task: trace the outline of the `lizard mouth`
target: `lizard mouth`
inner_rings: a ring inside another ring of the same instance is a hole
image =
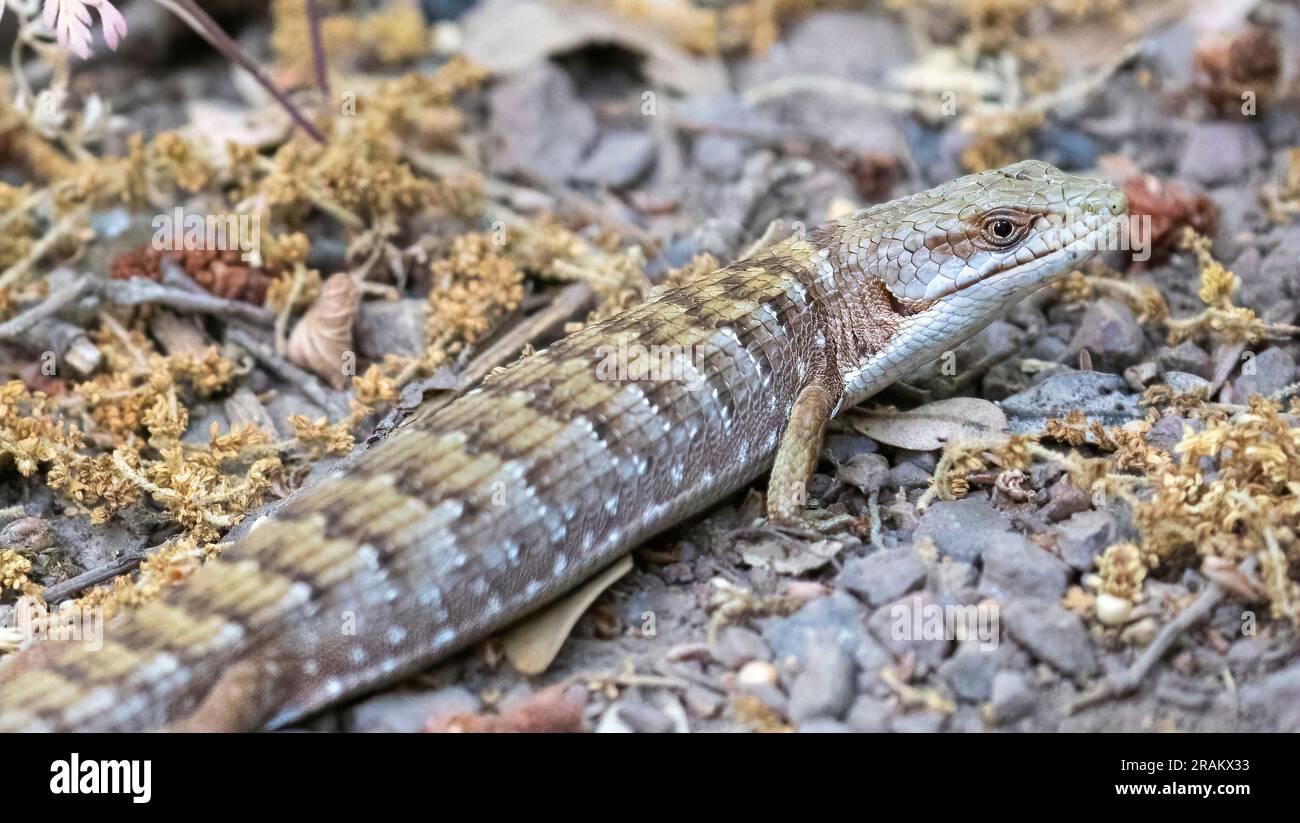
[[[1038,279],[1045,282],[1067,272],[1070,265],[1096,252],[1105,250],[1098,241],[1111,235],[1122,227],[1126,216],[1120,214],[1105,218],[1100,224],[1075,237],[1074,241],[1064,244],[1054,243],[1042,254],[1028,261],[1021,261],[1011,257],[986,273],[950,287],[927,302],[941,299],[993,281],[1021,275],[1039,274]]]

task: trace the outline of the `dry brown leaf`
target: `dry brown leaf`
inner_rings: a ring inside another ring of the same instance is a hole
[[[801,575],[824,566],[838,555],[844,547],[844,542],[826,539],[810,542],[796,542],[768,539],[747,544],[741,551],[742,560],[753,567],[773,570],[782,575]]]
[[[936,401],[906,412],[884,411],[861,412],[854,415],[851,424],[856,431],[886,445],[920,451],[940,450],[946,442],[998,439],[1007,428],[1006,416],[996,404],[979,398],[960,397]]]
[[[596,599],[610,586],[632,569],[633,563],[630,555],[626,555],[573,592],[530,616],[510,629],[502,638],[506,656],[520,673],[531,676],[544,672],[559,652],[576,623]]]
[[[329,381],[335,388],[341,390],[347,386],[350,376],[344,368],[344,359],[353,347],[353,326],[359,305],[360,290],[356,281],[349,273],[339,273],[332,276],[322,285],[320,295],[316,302],[303,316],[293,331],[288,344],[288,357],[293,363],[309,370]]]

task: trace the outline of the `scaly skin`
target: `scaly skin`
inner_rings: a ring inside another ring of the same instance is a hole
[[[825,420],[970,337],[1011,305],[1079,263],[1096,248],[1097,233],[1127,209],[1122,194],[1108,185],[1070,176],[1038,161],[1025,161],[868,209],[664,294],[518,363],[440,411],[418,413],[342,473],[315,484],[160,599],[108,624],[103,649],[91,652],[78,643],[39,642],[0,668],[0,730],[253,729],[285,724],[329,704],[426,667],[565,593],[642,541],[748,485],[775,463],[769,506],[775,520],[799,516],[796,501],[815,459]],[[628,346],[685,346],[669,374],[630,375],[611,368]]]

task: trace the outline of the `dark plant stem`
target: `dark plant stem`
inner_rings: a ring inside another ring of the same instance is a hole
[[[267,90],[296,123],[316,141],[324,145],[327,141],[323,134],[273,81],[264,69],[246,53],[238,45],[194,0],[156,0],[180,18],[211,45],[234,63],[247,71]]]
[[[328,74],[328,67],[321,29],[321,10],[317,0],[305,0],[309,24],[317,86],[326,100],[331,102],[332,98]]]

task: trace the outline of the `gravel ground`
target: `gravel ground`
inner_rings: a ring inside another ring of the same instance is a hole
[[[1300,9],[1283,2],[1216,4],[1141,3],[1090,25],[1070,26],[1029,15],[1020,51],[990,52],[973,61],[961,48],[988,49],[941,14],[917,30],[881,10],[820,10],[786,20],[771,44],[708,58],[691,52],[659,28],[609,16],[593,4],[560,10],[544,2],[429,3],[469,10],[439,34],[492,72],[492,81],[461,104],[467,143],[498,198],[522,213],[548,209],[643,243],[652,281],[703,253],[734,260],[778,222],[789,231],[951,179],[972,167],[1037,157],[1077,174],[1108,178],[1149,196],[1159,238],[1150,261],[1120,251],[1105,256],[1116,288],[1041,292],[952,353],[874,400],[904,410],[952,396],[993,402],[1012,433],[1035,434],[1072,413],[1113,428],[1149,418],[1143,395],[1157,384],[1229,407],[1257,394],[1285,401],[1295,389],[1300,346],[1283,334],[1246,347],[1201,335],[1177,343],[1129,297],[1151,286],[1177,319],[1202,311],[1197,256],[1170,238],[1189,225],[1211,238],[1213,255],[1241,280],[1234,301],[1270,324],[1295,324],[1300,316],[1300,46]],[[1078,487],[1060,461],[1038,460],[1020,475],[974,470],[957,496],[931,493],[943,450],[905,447],[843,420],[829,436],[809,493],[821,507],[850,517],[852,527],[807,540],[752,528],[762,511],[762,484],[636,550],[632,570],[599,596],[544,674],[526,678],[491,640],[427,672],[302,724],[319,731],[408,731],[455,728],[633,731],[1300,731],[1300,639],[1291,620],[1228,593],[1186,558],[1153,568],[1118,620],[1101,620],[1096,563],[1109,546],[1143,539],[1129,502]],[[119,108],[149,132],[179,125],[174,98],[237,99],[224,63],[183,63],[164,80],[105,64],[98,79],[116,82]],[[83,517],[54,519],[49,543],[76,548],[65,562],[33,573],[45,585],[157,543],[157,521],[92,525]],[[354,330],[365,360],[424,348],[423,296],[408,290],[400,300],[363,302]],[[1160,409],[1141,440],[1166,454],[1206,422],[1175,402]],[[253,390],[282,389],[266,409],[272,419],[329,412],[258,369],[248,378]],[[1027,110],[1051,96],[1043,53],[1052,54],[1066,89],[1027,122],[979,107],[1013,97]],[[57,507],[43,485],[5,485],[1,503],[37,512]],[[233,419],[228,401],[192,408],[187,438],[206,441],[208,423]],[[1085,701],[1136,665],[1154,644],[1163,652],[1121,693]],[[126,241],[88,253],[80,268],[107,271]],[[143,18],[122,48],[156,60]],[[1043,440],[1052,453],[1100,455],[1093,439],[1075,446]],[[244,43],[266,39],[265,21],[253,20],[240,33]],[[1240,114],[1241,90],[1258,89],[1258,108]],[[312,255],[342,255],[321,237]],[[149,231],[134,223],[125,234],[138,243]]]

